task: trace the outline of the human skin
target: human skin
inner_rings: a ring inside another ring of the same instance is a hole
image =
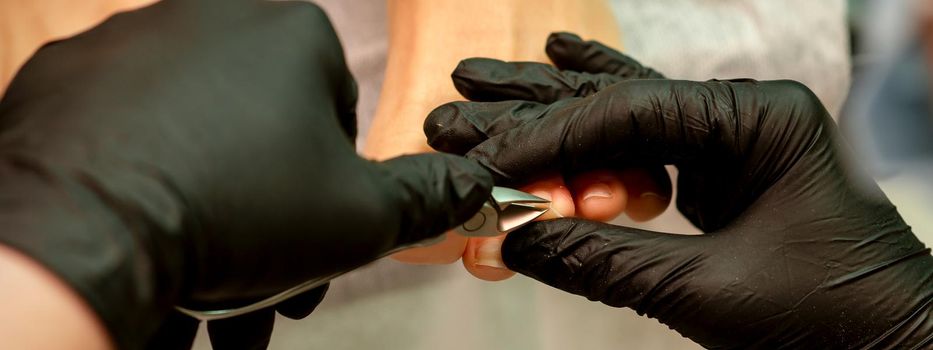
[[[78,294],[56,276],[33,260],[6,246],[0,244],[0,287],[0,300],[4,301],[0,319],[0,349],[78,349],[101,350],[113,348],[107,332],[96,315]]]
[[[543,46],[548,34],[555,31],[570,31],[614,45],[619,45],[618,29],[607,5],[603,0],[568,1],[558,0],[480,0],[472,1],[388,0],[390,46],[385,78],[378,108],[364,147],[364,155],[374,159],[384,159],[403,154],[430,152],[422,128],[424,118],[433,108],[446,102],[462,99],[451,83],[449,76],[460,60],[469,57],[489,57],[512,61],[548,61]],[[567,184],[561,175],[552,174],[520,188],[553,200],[552,208],[564,216],[579,215],[596,220],[610,220],[624,211],[629,200],[624,175],[632,179],[647,179],[640,169],[627,170],[603,170],[572,176]],[[500,238],[468,238],[449,232],[442,243],[396,253],[393,257],[403,262],[423,264],[445,264],[462,258],[467,271],[484,280],[500,280],[514,275],[497,259],[478,259],[477,256],[497,256]],[[665,210],[669,197],[659,201],[642,201],[650,205],[634,206],[629,215],[638,220],[647,220]],[[649,180],[638,184],[637,193],[655,193],[656,184]]]
[[[36,1],[30,0],[0,0],[0,45],[3,49],[0,59],[0,91],[4,91],[16,72],[37,49],[46,42],[64,38],[88,29],[99,23],[114,13],[141,7],[155,2],[155,0],[103,0],[85,1],[51,0]]]

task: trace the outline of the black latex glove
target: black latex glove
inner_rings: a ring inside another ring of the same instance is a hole
[[[618,307],[626,307],[657,319],[706,348],[834,348],[879,347],[926,348],[933,344],[933,258],[874,183],[862,177],[847,162],[844,145],[828,112],[811,91],[797,82],[740,80],[699,82],[647,79],[640,73],[624,78],[557,70],[538,64],[515,64],[486,60],[467,60],[457,71],[470,71],[489,96],[500,93],[573,96],[582,91],[597,91],[584,98],[570,97],[550,105],[521,101],[484,103],[456,102],[437,108],[426,123],[426,131],[435,144],[469,150],[466,154],[491,169],[499,182],[519,182],[540,172],[595,167],[618,162],[656,160],[679,167],[677,206],[684,215],[707,234],[695,236],[660,233],[569,218],[534,223],[509,234],[503,245],[503,259],[509,268],[566,291]],[[619,53],[566,33],[551,36],[547,51],[567,63],[561,65],[591,72],[601,66],[629,72],[652,72]]]
[[[141,348],[178,303],[189,307],[236,306],[275,294],[307,280],[353,269],[395,250],[438,235],[473,214],[488,196],[493,179],[475,162],[440,154],[403,157],[378,164],[358,158],[353,145],[356,90],[335,34],[322,10],[307,3],[239,0],[168,0],[140,10],[116,15],[90,31],[43,47],[18,73],[0,104],[0,242],[30,255],[70,284],[94,308],[121,348]],[[304,295],[315,305],[324,291],[319,290]],[[164,332],[190,328],[168,322]]]

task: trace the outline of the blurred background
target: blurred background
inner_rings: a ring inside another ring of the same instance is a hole
[[[933,117],[931,113],[931,85],[933,57],[933,2],[925,0],[904,0],[884,1],[850,0],[848,5],[847,15],[850,34],[853,82],[850,87],[845,107],[840,116],[840,124],[861,163],[869,170],[918,236],[929,246],[933,241]]]
[[[926,0],[655,0],[605,0],[611,10],[626,53],[674,79],[704,80],[714,78],[794,79],[812,88],[836,119],[853,147],[853,156],[875,177],[917,235],[929,245],[933,244],[933,111],[930,104],[933,52],[933,6]],[[464,273],[460,265],[412,266],[385,259],[335,280],[327,297],[315,313],[301,322],[279,318],[270,349],[616,349],[698,349],[696,345],[651,319],[641,317],[626,309],[614,309],[551,289],[521,276],[495,283],[479,281]],[[69,36],[91,26],[113,12],[144,5],[153,0],[89,0],[78,2],[63,0],[0,0],[0,92],[24,61],[46,40]],[[336,27],[360,90],[358,147],[362,148],[385,81],[389,42],[389,16],[385,0],[319,0]],[[673,207],[656,219],[640,225],[620,216],[614,223],[687,234],[699,233]],[[203,326],[194,348],[210,349]],[[543,48],[544,37],[534,44]]]

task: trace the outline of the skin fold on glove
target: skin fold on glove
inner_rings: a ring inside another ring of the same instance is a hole
[[[470,96],[483,102],[453,102],[437,108],[426,121],[428,137],[441,148],[457,149],[489,168],[499,184],[519,183],[540,171],[574,171],[631,162],[671,164],[679,168],[677,208],[706,234],[689,236],[647,231],[572,218],[533,223],[510,234],[503,244],[503,258],[509,268],[560,289],[654,318],[708,348],[926,348],[933,344],[933,258],[876,185],[858,171],[828,112],[808,88],[796,82],[740,80],[699,82],[667,80],[628,57],[596,42],[587,42],[571,34],[561,33],[550,36],[547,47],[565,61],[557,68],[544,64],[474,59],[463,61],[460,69],[478,72]],[[549,105],[534,101],[560,98]]]
[[[43,46],[17,74],[0,103],[0,219],[0,242],[34,259],[75,289],[98,315],[119,348],[141,348],[155,333],[176,335],[155,340],[184,345],[195,322],[172,316],[172,305],[200,308],[231,307],[261,299],[309,280],[353,269],[398,249],[435,237],[473,215],[490,193],[493,178],[474,161],[443,154],[407,156],[375,163],[358,157],[354,151],[356,86],[344,62],[341,46],[325,14],[309,3],[238,0],[167,0],[139,10],[117,14],[88,32]],[[273,310],[210,326],[212,333],[251,328],[252,334],[231,334],[268,342]],[[305,316],[322,299],[326,286],[279,306],[279,310],[291,317]]]

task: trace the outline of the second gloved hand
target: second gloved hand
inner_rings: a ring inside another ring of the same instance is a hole
[[[468,148],[467,156],[480,161],[502,182],[519,182],[543,171],[574,171],[625,162],[660,162],[679,168],[677,207],[706,235],[686,236],[634,229],[577,219],[563,219],[534,223],[511,233],[502,245],[506,266],[557,288],[617,307],[627,307],[658,320],[704,346],[712,348],[927,348],[933,341],[933,258],[881,191],[850,164],[834,122],[815,95],[799,83],[787,81],[760,82],[749,80],[696,82],[667,80],[656,77],[621,81],[596,74],[501,62],[500,72],[521,72],[500,77],[509,90],[544,91],[540,86],[568,85],[556,91],[592,90],[585,98],[571,96],[550,105],[527,101],[457,102],[437,108],[430,118],[434,141]],[[561,34],[550,45],[561,45],[571,62],[595,62],[633,72],[646,71],[633,60],[598,44]]]

